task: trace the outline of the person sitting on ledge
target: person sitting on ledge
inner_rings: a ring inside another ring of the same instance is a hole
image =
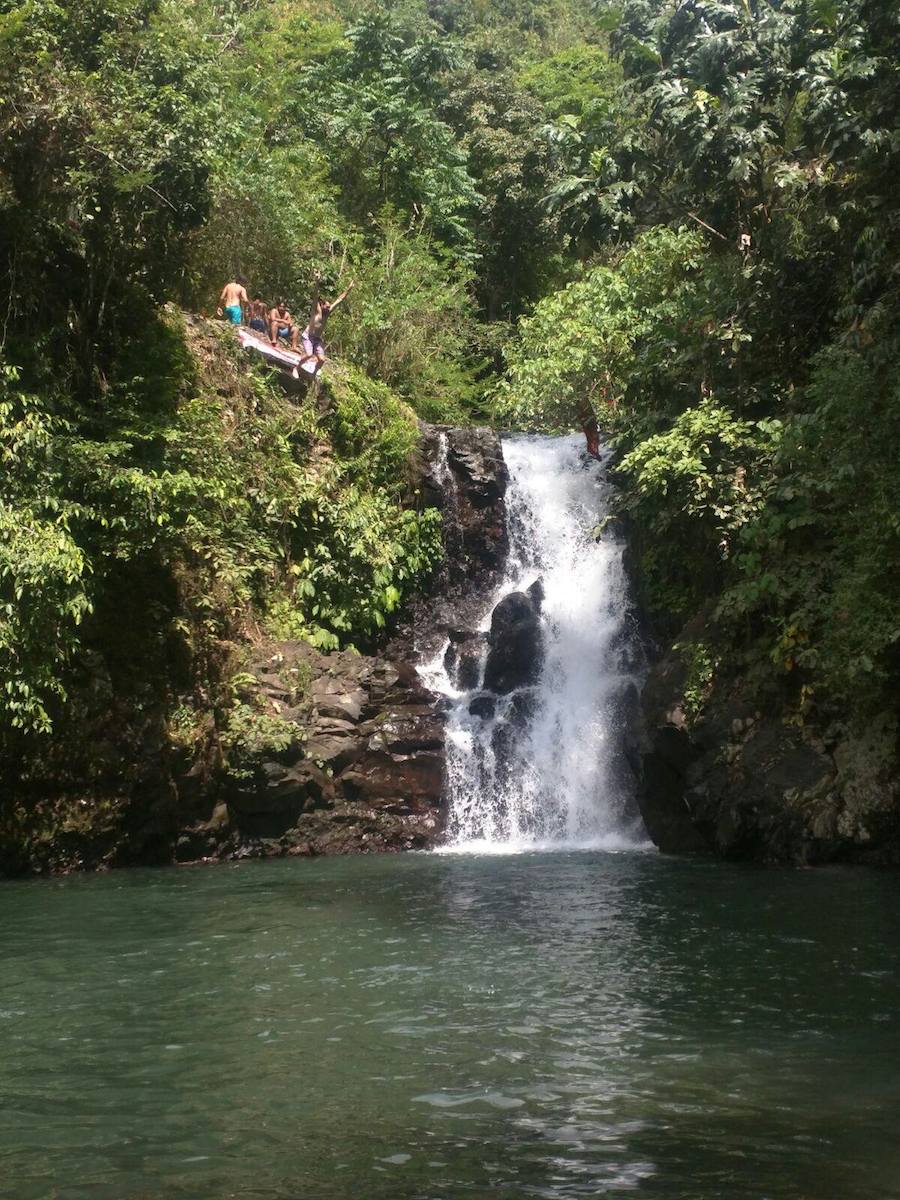
[[[350,283],[343,293],[330,302],[320,299],[321,273],[316,270],[314,278],[314,293],[308,323],[302,334],[304,356],[302,362],[316,359],[315,375],[319,371],[326,358],[323,337],[325,324],[329,316],[347,297],[355,285],[355,280]]]
[[[246,288],[246,281],[240,276],[236,276],[233,280],[227,283],[221,293],[217,310],[217,315],[222,316],[224,311],[225,318],[234,326],[242,325],[244,309],[249,303]]]
[[[280,298],[277,303],[270,311],[268,315],[269,323],[269,335],[272,347],[277,347],[279,338],[290,339],[292,349],[297,350],[298,330],[284,300]]]
[[[268,308],[261,296],[257,293],[250,304],[249,311],[250,318],[248,323],[251,330],[265,334],[268,330]]]

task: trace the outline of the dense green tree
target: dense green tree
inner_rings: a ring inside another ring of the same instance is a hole
[[[287,106],[286,119],[294,126],[305,129],[318,141],[328,144],[330,168],[346,211],[357,220],[392,204],[416,223],[423,222],[465,256],[472,243],[465,217],[478,200],[464,155],[437,109],[445,93],[444,77],[459,62],[457,46],[428,29],[416,28],[396,14],[371,11],[347,31],[343,44],[319,64],[311,67],[297,79],[296,93]]]
[[[561,252],[557,223],[545,200],[557,175],[552,153],[541,132],[547,116],[544,107],[517,84],[513,74],[470,70],[454,75],[442,111],[455,131],[481,198],[470,219],[478,254],[477,273],[479,300],[488,321],[514,318],[546,289],[549,282],[559,275]]]
[[[841,702],[857,715],[896,707],[886,688],[897,670],[896,581],[900,574],[900,539],[887,497],[895,493],[896,424],[898,205],[896,200],[899,14],[887,6],[860,0],[823,4],[659,3],[631,0],[610,39],[625,76],[616,98],[615,123],[593,128],[579,113],[558,115],[554,139],[573,165],[551,198],[582,222],[602,261],[537,307],[508,351],[509,378],[497,394],[502,413],[541,427],[566,427],[592,409],[612,434],[647,605],[669,633],[702,607],[717,625],[725,668],[777,693],[799,720],[812,708],[825,720]],[[614,243],[635,237],[624,254]]]
[[[66,4],[31,5],[7,2],[0,7],[0,204],[0,267],[7,296],[6,336],[25,356],[33,348],[74,369],[73,382],[84,394],[110,369],[114,347],[141,319],[140,308],[167,298],[182,269],[185,237],[206,218],[209,203],[208,180],[220,99],[212,44],[193,36],[189,6],[164,0],[106,0],[85,13]]]

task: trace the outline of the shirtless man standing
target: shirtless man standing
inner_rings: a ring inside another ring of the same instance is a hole
[[[355,285],[355,281],[351,281],[347,289],[331,302],[321,300],[319,294],[322,274],[316,270],[313,299],[308,323],[302,334],[302,339],[304,352],[303,363],[313,358],[317,360],[316,375],[326,359],[323,338],[324,327],[328,317],[346,298]]]
[[[238,276],[233,280],[227,283],[221,293],[217,310],[217,315],[222,316],[224,311],[224,315],[231,324],[237,326],[243,322],[244,306],[248,305],[249,301],[245,286],[246,281],[242,277]]]
[[[293,319],[283,299],[279,299],[278,303],[269,311],[269,335],[272,346],[277,347],[279,337],[286,338],[290,337],[292,349],[297,350],[298,330],[294,324]]]

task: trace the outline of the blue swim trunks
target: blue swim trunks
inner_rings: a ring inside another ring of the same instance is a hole
[[[243,317],[242,310],[240,303],[233,305],[229,305],[224,308],[224,316],[234,325],[241,325]]]

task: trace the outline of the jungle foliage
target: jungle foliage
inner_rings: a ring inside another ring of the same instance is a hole
[[[308,637],[320,646],[370,645],[436,557],[436,516],[420,512],[405,475],[416,417],[564,430],[595,414],[616,445],[622,499],[638,550],[645,603],[667,635],[712,602],[721,644],[713,659],[800,708],[847,700],[878,707],[900,663],[896,602],[900,549],[897,510],[898,13],[882,0],[548,0],[403,0],[383,6],[344,0],[99,0],[91,6],[0,0],[0,725],[5,732],[47,730],[86,654],[122,658],[122,637],[109,615],[122,611],[165,706],[209,688],[217,644],[250,625],[270,634]],[[212,311],[222,282],[240,271],[268,301],[283,295],[302,320],[317,269],[327,292],[358,284],[328,328],[334,359],[327,416],[276,394],[177,314]]]
[[[223,645],[250,632],[305,637],[321,648],[373,645],[403,598],[433,568],[440,544],[437,514],[421,510],[407,473],[417,417],[463,422],[482,411],[485,385],[513,319],[566,270],[553,216],[543,201],[557,166],[542,131],[551,111],[522,69],[589,37],[588,10],[576,0],[557,0],[548,9],[515,2],[490,13],[494,36],[485,39],[483,7],[467,0],[444,7],[411,2],[386,7],[266,0],[100,0],[87,11],[71,4],[0,0],[0,456],[0,736],[13,740],[49,731],[88,663],[173,711],[214,702]],[[178,308],[210,314],[223,282],[240,272],[270,302],[283,295],[302,321],[316,269],[327,293],[357,279],[353,298],[328,328],[334,362],[321,404],[288,402],[235,360],[232,341],[180,318]],[[503,43],[512,49],[498,58],[488,46]]]
[[[705,610],[720,642],[717,663],[803,720],[814,708],[823,720],[895,710],[900,650],[900,533],[895,506],[900,484],[897,316],[900,231],[897,206],[900,20],[895,6],[869,1],[725,3],[628,0],[613,17],[609,46],[622,76],[613,119],[587,102],[556,118],[556,141],[565,171],[555,194],[562,221],[591,234],[593,249],[569,284],[540,301],[507,350],[508,376],[496,393],[500,419],[539,428],[564,429],[594,412],[615,445],[622,503],[635,543],[644,602],[664,634],[672,635],[692,615]]]

